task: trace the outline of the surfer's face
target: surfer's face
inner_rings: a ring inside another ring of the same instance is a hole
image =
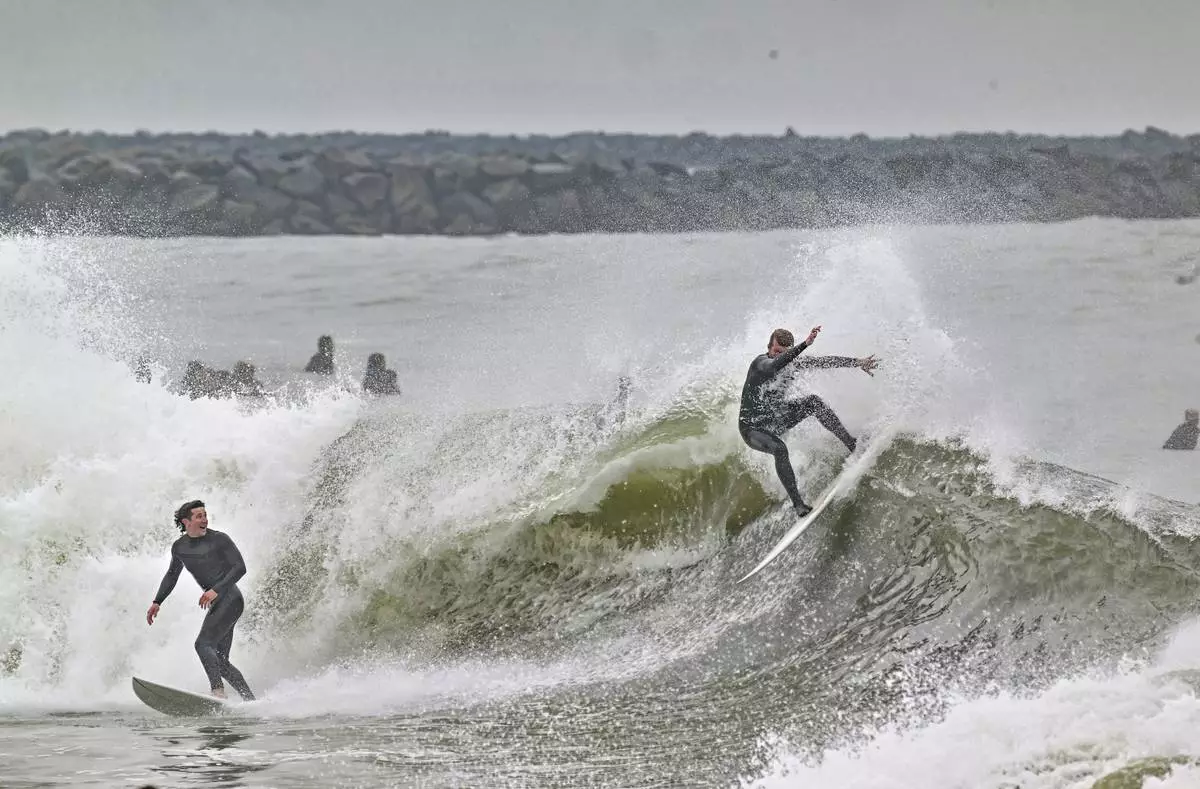
[[[208,525],[207,516],[205,508],[201,507],[192,510],[189,518],[184,519],[184,524],[189,534],[199,535],[204,533]]]

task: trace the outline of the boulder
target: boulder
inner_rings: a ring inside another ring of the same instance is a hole
[[[532,193],[530,189],[518,179],[514,177],[492,183],[483,188],[481,197],[493,205],[498,206],[525,202],[531,197]]]
[[[358,205],[352,200],[337,193],[330,193],[326,196],[325,205],[329,216],[346,215],[352,215],[358,213],[359,209]]]
[[[533,164],[530,168],[525,182],[534,194],[542,194],[566,188],[575,184],[577,177],[577,168],[571,164],[542,162]]]
[[[291,214],[296,204],[294,199],[277,190],[263,186],[258,186],[251,190],[243,192],[239,198],[243,201],[252,203],[258,206],[261,212],[268,222],[275,219],[281,219]]]
[[[480,161],[474,157],[455,154],[437,160],[428,165],[430,178],[429,185],[437,197],[441,198],[462,191],[471,191],[479,185],[481,180]]]
[[[303,235],[327,235],[333,232],[326,222],[323,210],[315,204],[305,201],[297,201],[294,213],[288,218],[288,227],[292,232]]]
[[[220,204],[220,219],[216,224],[228,235],[243,235],[254,234],[262,227],[262,212],[259,206],[252,203],[240,202],[235,200],[225,199]]]
[[[23,209],[38,209],[59,206],[67,202],[67,196],[57,181],[44,173],[38,172],[31,174],[30,178],[18,188],[12,200],[13,206]]]
[[[25,153],[19,150],[9,149],[0,149],[0,173],[6,173],[11,182],[20,185],[29,179],[30,169]]]
[[[369,211],[373,209],[388,197],[389,189],[389,178],[384,174],[377,172],[358,172],[342,177],[343,186],[348,197],[364,209]]]
[[[416,233],[429,233],[434,231],[439,217],[439,209],[435,201],[423,168],[401,160],[393,160],[386,165],[391,178],[390,189],[390,202],[393,219],[393,227],[395,231],[403,234]]]
[[[377,170],[377,164],[367,153],[355,150],[345,150],[338,148],[326,148],[314,159],[314,164],[329,182],[336,182],[356,173]]]
[[[189,215],[207,212],[220,206],[220,191],[217,186],[208,184],[196,184],[178,192],[170,201],[170,212],[179,215]]]
[[[293,171],[294,167],[291,162],[271,153],[263,152],[251,153],[244,151],[234,153],[234,161],[255,175],[257,182],[261,185],[272,188],[276,187],[281,179]]]
[[[7,171],[0,170],[0,215],[8,207],[15,195],[19,187],[11,178]]]
[[[577,191],[569,189],[552,195],[542,195],[536,198],[536,210],[539,218],[546,229],[551,232],[571,232],[579,227],[584,218],[582,202]]]
[[[232,198],[248,198],[260,188],[256,176],[248,169],[240,165],[235,165],[226,172],[220,179],[220,186],[223,195]]]
[[[235,165],[232,155],[216,155],[190,159],[186,164],[186,169],[200,177],[204,182],[219,182],[224,175],[232,169]]]
[[[203,180],[198,176],[186,170],[179,170],[172,173],[169,178],[168,185],[170,191],[174,194],[180,194],[204,185]]]
[[[484,157],[479,163],[479,171],[490,178],[501,179],[519,178],[527,173],[530,168],[528,161],[520,158],[505,156]]]
[[[312,161],[302,160],[291,168],[286,174],[279,178],[276,187],[281,192],[297,199],[310,200],[317,200],[325,192],[326,186],[325,177]]]
[[[335,215],[333,219],[333,228],[335,232],[347,235],[374,236],[381,235],[390,229],[391,220],[390,213],[382,209],[364,214],[357,213]]]
[[[490,204],[470,192],[458,192],[444,199],[439,206],[443,232],[449,235],[487,235],[496,233],[500,227],[496,212]]]

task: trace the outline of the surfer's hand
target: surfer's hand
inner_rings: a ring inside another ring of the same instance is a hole
[[[872,371],[877,365],[878,363],[873,354],[865,358],[858,360],[860,369],[861,369],[869,375],[873,377],[874,373]]]
[[[812,328],[805,342],[807,345],[811,345],[815,340],[817,336],[821,330],[821,326],[819,325]]]
[[[160,607],[158,603],[152,603],[147,612],[146,619],[148,625],[152,625]]]
[[[218,597],[218,593],[211,589],[204,592],[199,599],[199,604],[201,608],[207,608],[210,603]]]

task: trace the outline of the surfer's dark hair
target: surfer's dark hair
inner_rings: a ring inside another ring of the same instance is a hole
[[[770,336],[768,344],[768,349],[776,343],[784,347],[791,347],[795,342],[793,333],[787,329],[779,328],[774,330]]]
[[[185,531],[184,520],[190,518],[191,514],[194,509],[206,507],[202,500],[194,500],[181,505],[174,514],[175,522],[181,531]]]

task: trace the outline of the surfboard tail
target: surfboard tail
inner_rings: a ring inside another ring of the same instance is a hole
[[[785,534],[762,560],[750,571],[736,582],[740,584],[757,574],[775,559],[811,525],[829,504],[849,491],[867,467],[871,465],[888,442],[879,440],[884,436],[880,433],[874,433],[867,437],[860,439],[856,451],[849,456],[838,475],[824,491],[809,514],[804,517]]]
[[[736,582],[739,584],[755,575],[769,564],[776,558],[820,515],[828,501],[829,497],[825,496],[809,514],[805,516],[784,535],[771,550],[754,568]]]

